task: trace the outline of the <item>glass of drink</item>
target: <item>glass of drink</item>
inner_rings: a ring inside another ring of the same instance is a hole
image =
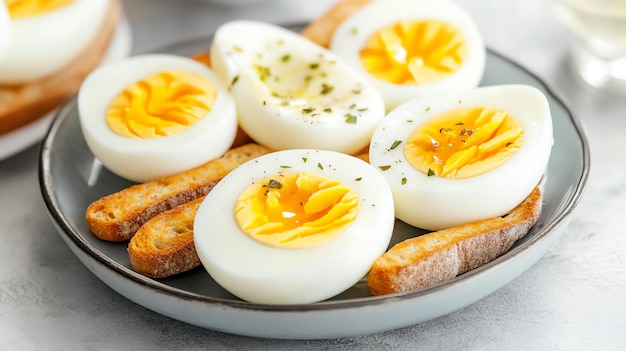
[[[557,15],[572,32],[576,39],[572,44],[571,54],[574,68],[583,80],[594,87],[626,94],[626,0],[553,0]]]

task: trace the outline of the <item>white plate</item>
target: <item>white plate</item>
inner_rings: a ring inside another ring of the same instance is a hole
[[[0,135],[0,161],[13,155],[23,150],[41,140],[49,127],[51,120],[58,111],[53,110],[40,118],[11,132]],[[131,30],[127,20],[122,18],[115,32],[110,45],[102,60],[102,65],[127,56],[131,53],[132,41]]]
[[[105,283],[125,297],[158,313],[198,326],[236,334],[262,337],[300,339],[333,338],[378,332],[415,324],[456,311],[484,297],[513,280],[537,261],[557,238],[560,231],[566,227],[572,212],[582,195],[589,171],[589,150],[583,131],[566,107],[539,79],[517,64],[490,50],[483,85],[519,83],[535,86],[547,95],[553,115],[555,141],[545,184],[543,212],[536,225],[505,254],[494,261],[440,285],[414,292],[375,297],[369,295],[366,283],[362,281],[347,291],[327,301],[307,305],[275,306],[249,303],[239,300],[217,285],[202,268],[167,279],[150,279],[133,271],[129,262],[126,243],[112,243],[101,241],[91,234],[84,220],[84,214],[88,204],[102,196],[115,192],[132,184],[104,169],[89,151],[80,131],[75,101],[70,102],[61,110],[45,138],[41,148],[39,177],[42,195],[54,223],[63,239],[84,265]],[[208,49],[211,38],[201,38],[165,48],[159,51],[187,55]],[[394,241],[424,233],[398,221],[394,234]]]

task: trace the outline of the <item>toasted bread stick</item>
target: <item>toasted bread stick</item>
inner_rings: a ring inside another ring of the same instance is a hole
[[[190,202],[178,206],[154,217],[140,227],[129,243],[128,251],[131,264],[136,271],[147,276],[155,278],[164,278],[190,270],[201,264],[194,245],[193,226],[195,214],[205,197],[201,197]]]
[[[374,295],[379,295],[412,291],[441,283],[451,279],[458,275],[490,262],[508,251],[514,243],[526,234],[536,222],[540,214],[542,206],[542,197],[539,187],[535,189],[524,201],[505,216],[493,218],[430,233],[406,240],[395,245],[375,261],[368,278],[369,291]]]
[[[150,219],[160,213],[205,195],[227,174],[232,170],[247,161],[267,153],[269,149],[257,144],[248,144],[229,150],[223,156],[196,168],[157,180],[131,186],[113,194],[103,197],[89,205],[86,212],[86,221],[92,233],[103,240],[112,241],[123,241],[130,240],[137,230]]]

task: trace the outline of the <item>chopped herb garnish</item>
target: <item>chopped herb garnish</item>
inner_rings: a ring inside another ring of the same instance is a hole
[[[444,128],[446,127],[442,128],[439,131],[440,134],[444,133],[448,133],[454,131],[450,128]]]
[[[320,64],[318,63],[313,63],[309,65],[310,69],[316,69],[318,68]]]
[[[356,181],[361,181],[362,179],[362,177],[358,177],[358,178],[353,179]]]
[[[507,142],[505,146],[507,147],[513,144],[512,142]]]
[[[302,158],[303,162],[306,163],[308,159],[309,158],[303,157]]]
[[[407,179],[408,178],[404,177],[401,179],[401,184],[404,185],[407,183]]]
[[[282,62],[288,62],[290,58],[290,54],[286,54],[282,56],[281,59]]]
[[[427,174],[427,176],[434,176],[435,174],[434,170],[433,170],[430,168],[429,167]]]
[[[354,109],[356,106],[356,104],[354,103],[350,105],[349,108],[350,109]]]
[[[356,110],[360,112],[366,111],[369,109],[367,108],[360,108]]]
[[[385,165],[377,167],[383,171],[385,171],[391,168],[391,165]]]
[[[271,76],[270,68],[266,66],[255,65],[255,67],[259,76],[259,78],[261,81],[265,81],[267,78]]]
[[[361,93],[361,89],[359,88],[355,89],[351,90],[351,91],[353,94],[357,94],[357,95]]]
[[[318,162],[317,167],[321,170],[323,170],[323,168],[322,164]]]
[[[309,82],[313,77],[309,75],[305,76],[305,82]]]
[[[264,107],[266,104],[267,106],[267,101],[265,100],[264,99],[262,103]]]
[[[407,123],[413,123],[413,120],[406,120]]]
[[[243,50],[242,48],[236,45],[234,45],[233,48],[234,51],[238,52],[242,52]]]
[[[312,107],[308,107],[303,109],[302,108],[302,113],[305,114],[311,113],[312,112],[316,110],[316,108]]]
[[[462,104],[462,100],[458,100],[458,104]]]
[[[322,111],[329,113],[333,112],[332,111],[332,108],[328,107],[329,108],[326,108]]]
[[[350,34],[355,35],[359,34],[358,33],[358,32],[357,28],[354,28],[354,27],[350,29]]]
[[[269,183],[267,185],[263,185],[263,187],[265,187],[275,189],[281,189],[283,185],[279,182],[273,179],[270,179]]]
[[[459,122],[454,125],[464,125],[464,123],[463,122]]]
[[[230,87],[234,86],[237,82],[239,80],[239,76],[238,75],[234,77],[231,82]]]
[[[344,115],[346,117],[345,122],[345,123],[352,124],[356,124],[357,122],[357,118],[356,116],[349,113],[348,113]]]
[[[281,165],[280,168],[287,169],[292,167],[288,165]]]
[[[399,146],[402,142],[401,140],[395,140],[392,145],[391,144],[390,150],[393,150]]]
[[[329,85],[325,83],[322,83],[322,88],[320,92],[321,95],[326,95],[332,92],[334,88],[332,85]]]
[[[430,107],[428,107],[424,110],[427,112],[432,108]]]

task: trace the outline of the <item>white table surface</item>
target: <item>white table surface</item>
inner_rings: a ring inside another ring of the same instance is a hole
[[[106,286],[83,266],[64,243],[49,220],[40,195],[37,178],[37,145],[0,162],[0,339],[0,349],[23,350],[74,349],[78,350],[161,349],[260,350],[410,350],[417,349],[440,350],[626,350],[626,237],[624,222],[626,211],[626,98],[594,91],[579,83],[570,73],[567,60],[568,32],[554,17],[547,0],[505,1],[499,0],[458,0],[478,23],[488,46],[521,63],[539,76],[562,97],[586,128],[591,147],[591,171],[587,189],[570,224],[543,258],[513,282],[484,299],[452,314],[418,325],[377,334],[335,340],[295,341],[268,340],[225,334],[192,326],[160,315],[133,303]],[[123,3],[134,34],[134,52],[148,51],[178,40],[210,34],[219,24],[232,19],[245,18],[282,23],[305,21],[319,15],[332,1],[271,0],[261,5],[236,6],[214,5],[198,0],[127,0]]]

